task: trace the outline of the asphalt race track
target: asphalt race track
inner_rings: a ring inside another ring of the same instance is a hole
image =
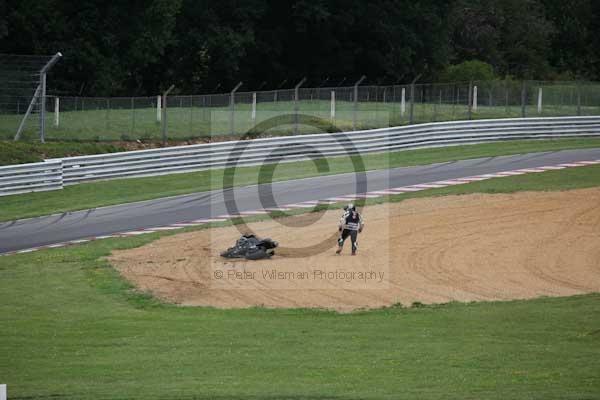
[[[600,149],[582,149],[474,159],[420,166],[371,171],[363,174],[352,173],[295,180],[257,186],[239,187],[232,190],[219,190],[106,207],[28,219],[0,223],[0,253],[42,246],[90,237],[96,237],[126,231],[167,225],[182,221],[213,217],[240,212],[268,208],[275,208],[280,205],[405,186],[524,168],[532,168],[555,164],[600,159]],[[236,210],[226,206],[225,201],[230,201],[235,198]]]

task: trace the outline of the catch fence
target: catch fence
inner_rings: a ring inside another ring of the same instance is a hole
[[[227,140],[242,137],[249,132],[258,132],[272,136],[359,130],[433,122],[487,119],[533,117],[590,116],[600,115],[600,83],[495,80],[453,83],[375,86],[305,88],[221,94],[107,98],[75,97],[47,95],[45,99],[46,140],[89,141],[144,141]],[[26,106],[18,103],[8,110],[0,110],[0,139],[12,139]],[[22,139],[35,140],[39,137],[37,127],[30,123],[21,134]]]

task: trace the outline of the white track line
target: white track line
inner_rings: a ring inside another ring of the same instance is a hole
[[[176,223],[169,226],[180,227],[192,227],[202,225],[202,223],[199,223],[188,222],[184,223]]]
[[[114,238],[116,236],[112,235],[101,235],[103,236],[98,236],[94,237],[94,240],[98,240],[110,238]]]
[[[419,184],[417,185],[413,185],[413,187],[418,188],[423,188],[427,189],[434,188],[441,188],[446,186],[448,185],[430,184]]]
[[[301,203],[304,204],[311,204],[316,206],[317,205],[325,205],[334,204],[338,203],[336,201],[324,200],[314,200],[310,201],[305,201]]]
[[[567,167],[578,167],[582,165],[575,163],[564,163],[562,164],[558,164],[558,166]]]
[[[489,178],[477,176],[475,176],[473,177],[462,178],[458,178],[455,180],[462,181],[469,183],[467,182],[472,182],[481,181],[489,179]]]
[[[325,199],[330,201],[341,202],[346,201],[349,199],[345,197],[333,197],[331,198]]]
[[[237,214],[225,214],[215,217],[218,219],[228,219],[239,218],[243,217],[243,215]]]
[[[525,168],[527,169],[522,169],[516,170],[520,172],[531,173],[536,173],[545,172],[543,169],[539,168]]]
[[[447,181],[441,181],[435,182],[435,184],[447,186],[450,186],[464,184],[465,182],[453,180],[449,180]]]
[[[67,242],[67,243],[72,244],[76,244],[85,243],[90,241],[94,239],[79,239],[77,240],[72,240]]]
[[[373,194],[384,195],[393,195],[399,193],[394,191],[388,190],[379,190],[381,191],[377,191],[369,192]]]
[[[26,249],[17,251],[15,252],[19,254],[26,253],[27,253],[39,250],[39,248],[29,248],[31,249]]]
[[[404,187],[392,189],[389,190],[395,191],[399,193],[410,192],[414,192],[423,190],[425,189],[421,188],[406,186],[408,187]]]
[[[525,174],[525,172],[513,171],[506,171],[504,172],[500,172],[496,175],[507,176],[514,176],[521,175]]]
[[[363,193],[365,194],[361,194],[342,196],[347,200],[361,199],[370,198],[376,198],[380,197],[379,195],[375,194],[371,194]]]

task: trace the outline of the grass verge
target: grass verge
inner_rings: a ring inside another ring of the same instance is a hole
[[[109,239],[72,247],[0,258],[0,380],[8,385],[10,398],[238,399],[382,399],[386,398],[455,399],[475,398],[498,399],[567,399],[596,398],[600,387],[600,294],[521,301],[437,305],[406,308],[400,306],[371,311],[345,314],[314,310],[224,310],[178,307],[161,303],[132,289],[102,258],[115,249],[137,247],[168,233],[121,239]],[[498,179],[392,197],[386,200],[400,201],[409,197],[479,192],[493,193],[526,190],[562,190],[600,185],[600,166],[586,167]]]
[[[121,151],[125,151],[125,149],[111,144],[101,143],[54,142],[48,143],[38,143],[16,142],[0,141],[0,166],[5,165],[39,162],[49,158],[58,158],[82,155],[110,153]]]
[[[316,176],[342,173],[355,171],[353,163],[358,157],[337,157],[324,160],[325,167],[317,170],[313,162],[297,162],[263,166],[238,168],[234,171],[230,169],[220,169],[155,177],[105,181],[69,186],[59,191],[37,193],[0,197],[0,221],[44,215],[164,197],[218,189],[222,187],[225,174],[234,174],[234,184],[238,186],[262,183],[259,179],[259,171],[262,167],[263,176],[269,176],[268,170],[273,171],[273,181],[279,181]],[[369,154],[360,157],[365,170],[370,170],[419,165],[473,158],[570,149],[600,147],[600,139],[567,139],[544,141],[516,141],[407,151],[378,154]]]

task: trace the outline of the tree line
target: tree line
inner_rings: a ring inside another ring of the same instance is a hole
[[[151,95],[174,84],[178,93],[194,94],[229,91],[239,80],[245,82],[241,90],[271,89],[292,86],[303,77],[308,77],[307,86],[349,85],[364,74],[370,84],[408,83],[421,74],[421,81],[431,82],[481,74],[486,77],[560,80],[565,79],[600,80],[600,2],[596,0],[221,0],[131,0],[115,1],[93,0],[0,0],[0,53],[27,54],[52,54],[59,50],[65,55],[51,75],[51,88],[62,93],[96,96]]]

